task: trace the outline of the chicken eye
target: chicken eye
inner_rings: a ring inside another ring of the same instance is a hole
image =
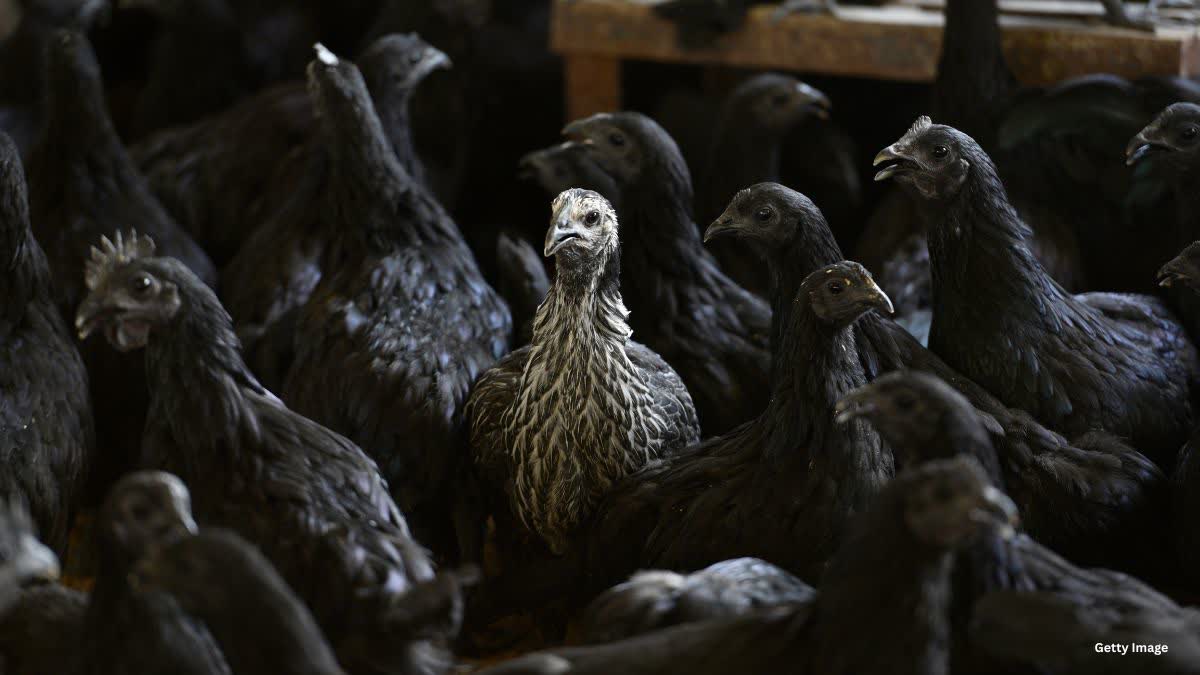
[[[1190,125],[1185,127],[1181,133],[1181,137],[1185,140],[1192,140],[1196,138],[1200,133],[1200,129],[1194,125]]]
[[[414,53],[409,55],[408,59],[410,63],[414,65],[419,63],[422,59],[422,54],[418,53]]]
[[[910,411],[914,406],[916,401],[911,395],[903,394],[896,398],[896,404],[897,408],[903,411]]]
[[[778,107],[784,107],[789,103],[790,99],[789,95],[782,93],[776,93],[771,98],[771,105]]]
[[[773,214],[773,212],[769,207],[764,207],[759,209],[755,213],[755,218],[761,222],[765,222],[769,220]]]
[[[600,219],[600,214],[597,210],[592,210],[587,213],[584,218],[584,221],[587,226],[592,227],[598,223]]]
[[[938,145],[933,148],[932,154],[934,157],[939,159],[944,158],[948,155],[949,150],[947,146],[942,145]]]
[[[611,133],[608,139],[610,144],[615,147],[621,147],[625,145],[625,140],[624,136],[618,133]]]
[[[144,293],[151,287],[152,283],[151,279],[145,275],[136,276],[131,283],[132,290],[137,293]]]
[[[840,295],[845,289],[844,285],[840,282],[831,282],[827,287],[830,294],[835,295]]]

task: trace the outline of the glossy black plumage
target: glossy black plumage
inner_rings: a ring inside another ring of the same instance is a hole
[[[280,389],[294,357],[291,335],[300,310],[322,277],[344,255],[333,247],[343,230],[356,225],[358,217],[346,199],[362,190],[347,163],[353,158],[336,150],[342,145],[355,146],[367,133],[361,120],[373,106],[392,126],[387,132],[400,167],[419,167],[420,161],[412,151],[404,114],[412,89],[445,57],[414,36],[383,37],[371,54],[371,80],[383,88],[373,103],[363,86],[365,79],[355,65],[319,48],[337,64],[329,68],[318,59],[309,66],[309,95],[320,122],[315,136],[285,159],[263,191],[257,208],[261,218],[223,272],[221,295],[233,316],[253,370],[270,387]],[[344,100],[352,88],[354,103],[334,106],[331,101]]]
[[[536,251],[527,241],[503,232],[498,235],[496,248],[497,290],[507,303],[511,311],[514,330],[513,346],[518,347],[528,344],[532,338],[533,322],[537,308],[545,298],[550,283],[541,258]]]
[[[858,352],[868,381],[895,370],[917,370],[935,375],[962,393],[975,408],[1003,464],[1010,462],[1016,466],[1051,465],[1074,466],[1090,478],[1064,484],[1077,499],[1094,505],[1097,513],[1122,514],[1146,489],[1161,480],[1161,472],[1148,463],[1146,458],[1111,434],[1091,431],[1068,439],[1040,424],[1024,411],[1005,407],[1000,401],[942,361],[897,324],[877,314],[868,314],[855,324]],[[771,268],[777,287],[793,293],[806,274],[836,259],[842,254],[815,206],[803,196],[778,184],[761,184],[740,192],[722,217],[709,229],[709,237],[724,235],[741,237],[760,251]],[[792,308],[784,303],[775,306],[776,322],[785,321]]]
[[[507,305],[484,279],[455,222],[430,192],[406,172],[397,159],[353,64],[316,61],[311,67],[318,82],[318,104],[327,133],[333,178],[325,188],[323,222],[313,241],[327,250],[320,280],[297,315],[293,339],[297,357],[281,391],[293,410],[346,435],[378,463],[391,492],[422,542],[442,556],[454,556],[455,536],[450,520],[459,476],[466,464],[466,433],[461,412],[472,384],[508,350],[513,326]]]
[[[579,632],[584,643],[605,643],[628,638],[676,625],[742,615],[771,607],[809,602],[817,591],[796,576],[761,559],[744,557],[719,562],[690,574],[681,574],[665,570],[646,570],[635,573],[630,579],[606,591],[589,604],[581,616]]]
[[[0,497],[28,505],[43,540],[60,555],[64,555],[73,516],[82,504],[91,469],[96,461],[94,429],[87,374],[71,334],[56,305],[56,288],[47,259],[31,230],[25,177],[16,145],[0,133],[0,351]]]
[[[824,93],[790,76],[767,73],[749,78],[732,90],[725,99],[712,134],[707,161],[697,192],[696,214],[699,223],[706,224],[719,216],[735,193],[746,186],[765,181],[778,182],[784,136],[808,116],[828,117],[832,104]],[[770,278],[754,254],[736,246],[715,246],[712,250],[723,270],[743,287],[763,297],[769,294]],[[826,156],[822,153],[819,162],[822,166],[834,165],[847,158]],[[805,190],[805,186],[799,184],[796,189]]]
[[[340,675],[344,673],[311,614],[261,553],[231,531],[214,529],[166,543],[139,562],[133,574],[141,592],[158,592],[167,594],[185,610],[209,627],[235,673],[239,675]]]
[[[890,162],[878,176],[892,176],[919,201],[928,224],[933,280],[933,322],[930,335],[930,349],[1013,408],[1025,410],[1050,428],[1072,436],[1102,430],[1129,439],[1132,445],[1162,466],[1170,467],[1193,422],[1190,391],[1200,368],[1196,351],[1176,318],[1160,300],[1147,296],[1096,293],[1074,296],[1052,279],[1028,246],[1029,230],[1012,207],[992,161],[973,139],[958,130],[921,118],[904,137],[879,154],[876,163]]]
[[[978,536],[1007,530],[1016,511],[1009,500],[989,486],[983,473],[968,461],[951,459],[898,476],[852,524],[813,601],[789,608],[778,608],[731,619],[688,624],[605,645],[562,649],[528,656],[482,671],[488,675],[588,673],[670,674],[745,673],[749,675],[785,672],[801,675],[943,675],[948,672],[949,605],[952,553]]]
[[[843,395],[866,382],[853,327],[856,320],[874,309],[886,311],[890,304],[863,267],[845,260],[812,272],[793,296],[793,310],[782,333],[772,371],[770,404],[757,419],[650,466],[616,485],[602,504],[587,538],[590,547],[586,570],[600,585],[612,583],[611,575],[649,567],[689,571],[736,556],[757,556],[813,583],[821,578],[826,562],[839,546],[847,520],[866,506],[893,473],[893,459],[867,424],[837,425],[833,418],[833,407]]]
[[[131,229],[154,237],[164,253],[178,257],[208,285],[216,283],[216,271],[204,251],[175,223],[155,199],[122,144],[108,115],[99,67],[86,36],[62,30],[53,38],[48,59],[48,113],[45,132],[32,150],[28,161],[29,203],[33,231],[45,252],[56,287],[56,298],[65,317],[72,317],[85,292],[82,271],[91,247],[103,236],[113,237],[116,232]],[[136,461],[147,402],[143,361],[85,345],[81,350],[89,373],[98,444],[104,451],[96,469],[96,501],[114,478]]]
[[[146,464],[174,471],[189,484],[199,522],[230,528],[261,548],[317,618],[337,652],[340,663],[351,673],[373,673],[389,668],[416,673],[437,673],[445,667],[444,656],[409,625],[394,626],[388,622],[413,585],[432,578],[432,567],[425,551],[414,541],[375,464],[351,441],[293,412],[257,382],[244,363],[231,319],[211,291],[175,259],[147,257],[153,250],[144,240],[126,240],[122,246],[100,254],[88,270],[93,289],[76,320],[83,336],[102,327],[110,341],[127,349],[145,346],[152,401],[145,434]]]
[[[662,356],[680,374],[695,402],[702,427],[708,434],[727,431],[761,412],[765,404],[765,386],[769,368],[768,333],[771,319],[768,305],[723,274],[712,255],[703,248],[699,231],[691,216],[693,197],[690,174],[676,144],[656,122],[638,113],[623,112],[599,115],[570,123],[563,132],[570,138],[583,142],[595,161],[614,179],[620,192],[622,227],[622,282],[629,307],[631,326],[644,344]]]

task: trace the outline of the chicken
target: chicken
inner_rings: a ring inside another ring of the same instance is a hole
[[[44,102],[46,49],[56,28],[75,28],[84,32],[110,11],[109,0],[22,0],[9,4],[9,12],[15,12],[19,6],[20,18],[17,27],[0,42],[0,128],[17,143],[22,156],[27,156],[28,151],[39,135],[46,113]]]
[[[279,84],[248,99],[224,113],[184,127],[168,129],[151,136],[131,148],[132,155],[166,208],[222,264],[228,262],[257,228],[277,213],[295,191],[292,184],[285,190],[279,185],[303,172],[319,148],[317,117],[305,82]],[[414,35],[386,35],[368,45],[359,62],[378,114],[403,166],[414,176],[423,176],[422,164],[414,151],[407,116],[412,91],[431,72],[450,63],[444,54]]]
[[[622,276],[630,311],[630,324],[641,341],[664,358],[681,376],[695,402],[702,427],[706,433],[722,433],[760,413],[766,404],[764,387],[770,363],[768,332],[771,320],[767,304],[729,279],[702,245],[698,228],[691,218],[692,190],[689,172],[673,140],[654,121],[636,112],[601,114],[570,123],[564,130],[565,136],[584,144],[594,160],[616,181],[620,194],[624,225],[622,231]]]
[[[710,222],[721,213],[734,193],[748,185],[760,182],[779,180],[782,143],[785,135],[808,115],[828,118],[832,104],[824,93],[790,76],[768,73],[746,79],[725,98],[716,127],[712,131],[713,140],[700,189],[696,211],[701,222]],[[713,252],[721,268],[743,287],[765,297],[769,291],[769,278],[753,254],[736,248],[722,247]]]
[[[684,625],[605,645],[570,648],[530,655],[481,671],[484,675],[625,673],[636,675],[743,673],[748,675],[785,672],[798,674],[923,675],[947,672],[951,560],[955,552],[979,536],[992,533],[1011,537],[1016,511],[1010,500],[990,485],[982,471],[967,459],[938,462],[897,477],[852,524],[813,601],[793,607],[776,608],[735,618]]]
[[[587,575],[606,587],[612,580],[606,577],[649,566],[687,571],[735,556],[757,556],[813,583],[821,578],[829,557],[836,551],[849,518],[864,508],[893,474],[893,458],[867,424],[843,426],[834,423],[832,408],[844,394],[866,382],[854,334],[854,323],[872,310],[890,311],[890,301],[874,283],[869,273],[857,263],[845,261],[814,270],[799,288],[773,364],[770,404],[759,418],[640,471],[611,489],[588,533]]]
[[[217,276],[211,262],[197,244],[170,218],[153,196],[121,143],[108,116],[99,67],[88,40],[80,34],[60,30],[53,39],[48,58],[48,111],[45,133],[33,149],[28,164],[30,214],[34,233],[45,252],[56,288],[56,300],[65,317],[72,316],[85,291],[81,271],[91,244],[101,236],[114,236],[120,230],[131,227],[160,241],[163,252],[178,257],[207,284],[214,284]],[[98,447],[103,449],[95,470],[96,502],[115,478],[136,462],[147,401],[143,362],[84,346],[81,351],[89,373]]]
[[[1167,479],[1150,460],[1136,453],[1122,454],[1079,450],[999,455],[976,411],[962,395],[933,375],[919,372],[887,373],[838,403],[839,419],[868,419],[895,453],[898,466],[905,467],[964,454],[975,458],[987,471],[994,484],[1015,500],[1021,512],[1023,522],[1031,536],[1078,563],[1135,569],[1140,572],[1161,571],[1158,552],[1166,547]]]
[[[854,325],[858,354],[868,382],[885,373],[900,370],[913,370],[933,374],[960,392],[975,407],[999,457],[1018,464],[1043,463],[1047,466],[1080,462],[1098,467],[1113,467],[1113,484],[1100,484],[1091,490],[1067,483],[1071,490],[1083,489],[1087,500],[1093,502],[1097,512],[1124,513],[1129,507],[1126,499],[1144,491],[1153,492],[1152,486],[1162,478],[1160,472],[1148,467],[1147,459],[1113,435],[1092,430],[1069,439],[1042,426],[1026,412],[1005,407],[1001,402],[923,347],[901,327],[876,313],[866,315]],[[770,267],[776,288],[776,299],[793,292],[810,272],[839,258],[841,252],[815,206],[800,194],[777,184],[761,184],[739,192],[724,214],[707,230],[707,238],[737,236],[757,249]],[[774,309],[775,323],[785,322],[793,307],[777,302]],[[1125,482],[1131,478],[1139,486]]]
[[[810,602],[817,591],[794,575],[761,559],[745,557],[722,561],[690,574],[680,574],[664,570],[639,571],[628,580],[604,592],[587,607],[580,620],[580,632],[584,643],[613,642],[680,624],[738,616],[770,607]]]
[[[875,164],[885,164],[875,179],[894,178],[928,210],[934,315],[929,347],[951,365],[1011,406],[1025,410],[1050,428],[1073,435],[1100,429],[1130,439],[1133,445],[1162,466],[1170,467],[1191,426],[1193,417],[1189,394],[1197,373],[1197,353],[1181,325],[1161,301],[1145,296],[1106,294],[1071,295],[1049,276],[1027,245],[1029,231],[1009,203],[992,161],[973,139],[959,131],[921,117],[901,139],[878,154]]]
[[[260,552],[232,532],[217,529],[167,542],[141,561],[132,575],[139,587],[167,594],[191,615],[203,621],[213,632],[233,671],[239,675],[343,675],[342,670],[312,615]]]
[[[53,580],[58,578],[60,568],[57,556],[37,538],[34,524],[29,513],[19,501],[12,501],[0,507],[0,582],[0,614],[8,613],[20,597],[24,584],[39,579]]]
[[[1171,479],[1175,545],[1180,571],[1185,579],[1193,586],[1200,580],[1200,530],[1192,516],[1200,511],[1200,497],[1196,492],[1196,487],[1200,482],[1200,424],[1193,429],[1190,438],[1180,451]],[[1200,293],[1200,242],[1194,242],[1164,266],[1159,273],[1160,282],[1163,286],[1179,287],[1195,299]]]
[[[135,563],[163,541],[196,532],[187,490],[176,476],[159,472],[135,472],[124,477],[110,491],[101,509],[96,532],[100,549],[100,569],[90,595],[51,584],[28,589],[22,595],[20,604],[0,619],[0,652],[8,673],[104,673],[114,675],[230,675],[225,659],[203,623],[185,613],[170,597],[135,585],[130,577]]]
[[[83,503],[92,466],[96,463],[95,436],[87,373],[70,332],[55,303],[56,290],[46,256],[31,232],[25,176],[15,143],[0,132],[0,259],[6,262],[0,269],[0,467],[0,498],[27,504],[43,540],[61,556],[65,554],[73,516]]]
[[[617,183],[599,167],[583,144],[569,141],[548,148],[528,153],[521,158],[519,165],[521,177],[535,182],[552,197],[574,187],[596,191],[607,199],[618,213],[623,211]]]
[[[330,249],[344,230],[358,226],[358,217],[346,200],[361,194],[360,179],[350,173],[354,157],[338,148],[362,145],[362,138],[376,132],[362,123],[372,105],[359,71],[353,63],[340,59],[323,47],[317,47],[318,58],[309,65],[310,94],[320,121],[319,134],[282,166],[276,183],[266,189],[277,196],[293,195],[281,209],[255,230],[223,272],[222,297],[236,321],[239,335],[246,346],[252,368],[273,389],[282,385],[294,354],[291,334],[299,312],[327,269],[340,260],[338,252]],[[423,47],[407,53],[422,62],[439,59]],[[385,50],[382,65],[403,57]],[[411,77],[419,81],[430,66],[417,67]],[[399,158],[401,167],[417,162],[415,157]],[[293,176],[297,161],[304,170]],[[407,96],[390,104],[407,104]],[[416,82],[404,79],[406,87]],[[343,104],[351,96],[354,104]]]
[[[557,555],[569,549],[575,530],[615,481],[654,460],[699,440],[699,430],[692,400],[679,376],[652,350],[632,340],[620,289],[621,257],[617,217],[610,204],[595,192],[573,189],[560,194],[553,203],[551,225],[546,234],[544,255],[556,257],[557,275],[535,317],[532,344],[508,355],[482,377],[472,392],[466,410],[473,456],[487,489],[503,500],[523,525],[539,537]]]
[[[320,228],[309,241],[327,251],[320,279],[298,314],[293,337],[297,358],[283,386],[283,397],[296,412],[347,436],[377,462],[391,491],[418,539],[440,556],[455,558],[455,533],[451,520],[458,476],[467,468],[466,433],[461,410],[472,384],[508,350],[513,326],[508,308],[482,276],[454,221],[427,189],[410,177],[398,162],[354,65],[334,58],[313,63],[323,125],[327,121],[333,179],[328,183]]]
[[[390,668],[415,673],[440,672],[446,659],[419,626],[389,618],[402,616],[405,591],[433,576],[427,553],[414,541],[375,464],[351,441],[297,414],[259,384],[245,364],[232,321],[211,290],[177,259],[153,257],[153,242],[131,235],[118,246],[106,242],[87,266],[90,292],[77,313],[76,326],[81,338],[101,329],[112,346],[125,351],[145,348],[152,402],[145,432],[146,466],[175,472],[190,486],[198,520],[207,526],[228,527],[259,547],[308,606],[336,650],[340,664],[350,673],[371,673]]]

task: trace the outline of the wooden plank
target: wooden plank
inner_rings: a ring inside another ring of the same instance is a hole
[[[673,24],[654,15],[648,3],[622,0],[556,0],[551,31],[552,48],[563,54],[585,53],[612,58],[781,70],[908,81],[929,81],[934,77],[940,52],[942,15],[910,6],[892,5],[878,8],[841,6],[836,17],[824,15],[793,15],[775,21],[772,6],[760,6],[751,11],[741,31],[720,37],[710,49],[686,50],[679,46]],[[1073,76],[1102,72],[1132,77],[1150,75],[1197,74],[1196,35],[1194,30],[1160,28],[1155,34],[1109,27],[1083,26],[1077,21],[1007,16],[1001,18],[1006,54],[1017,77],[1026,84],[1049,84]]]
[[[601,56],[585,53],[569,53],[564,56],[565,91],[567,119],[572,120],[582,118],[596,113],[618,110],[622,108],[621,63],[619,59],[608,56]]]
[[[1033,16],[1048,16],[1101,21],[1107,15],[1101,2],[1089,0],[998,0],[998,9],[1003,14],[1015,14]],[[947,0],[895,0],[896,4],[940,12],[945,6]],[[1178,16],[1182,17],[1194,15],[1196,11],[1183,8],[1161,7],[1159,11],[1163,17]],[[1136,13],[1145,9],[1145,3],[1125,3],[1127,9]]]

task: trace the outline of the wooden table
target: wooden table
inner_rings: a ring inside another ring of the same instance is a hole
[[[554,0],[550,47],[564,57],[568,119],[621,108],[621,61],[638,60],[668,63],[729,66],[906,81],[932,81],[940,53],[943,0],[903,0],[878,8],[841,5],[837,16],[796,14],[776,20],[773,6],[759,6],[752,10],[740,31],[723,36],[708,49],[685,49],[679,45],[674,25],[654,15],[651,5],[660,0]],[[1099,3],[1059,1],[1000,0],[1004,47],[1012,71],[1024,84],[1043,84],[1090,73],[1105,72],[1125,76],[1200,74],[1200,38],[1194,28],[1160,28],[1154,33],[1115,28],[1098,24],[1102,12]]]

